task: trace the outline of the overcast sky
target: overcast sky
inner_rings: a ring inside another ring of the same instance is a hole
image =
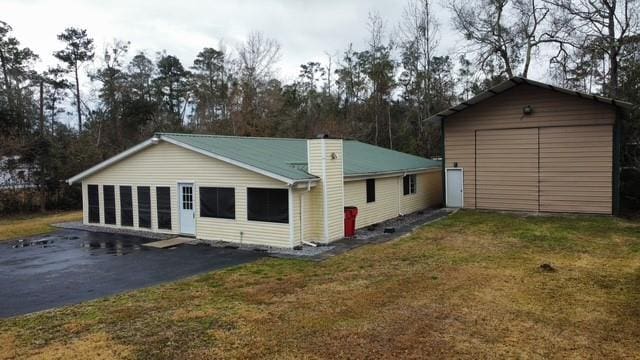
[[[318,0],[310,1],[280,0],[110,0],[0,0],[0,19],[9,23],[14,29],[14,33],[24,46],[30,47],[41,56],[40,69],[56,62],[51,53],[62,46],[55,36],[68,26],[86,28],[96,42],[96,54],[102,53],[105,44],[117,39],[131,42],[131,55],[140,50],[144,50],[152,57],[156,51],[164,50],[179,57],[186,67],[190,66],[196,54],[204,47],[217,47],[221,41],[231,48],[246,38],[251,31],[260,31],[269,37],[276,39],[282,45],[281,60],[278,65],[280,78],[290,80],[297,76],[300,64],[310,61],[326,62],[325,52],[334,53],[343,51],[351,41],[357,50],[365,47],[367,35],[367,19],[369,11],[378,11],[385,19],[389,32],[395,31],[405,5],[403,0]],[[454,50],[453,44],[461,43],[450,26],[450,13],[435,4],[436,17],[441,24],[441,51],[446,52]]]

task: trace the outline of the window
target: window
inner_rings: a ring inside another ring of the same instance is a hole
[[[88,221],[91,223],[100,223],[100,207],[99,196],[98,185],[87,185],[88,197]]]
[[[139,227],[146,228],[151,228],[151,218],[150,195],[150,188],[147,186],[143,186],[141,187],[137,187],[138,203],[138,211]]]
[[[193,187],[191,186],[186,186],[182,187],[182,209],[187,210],[192,210],[193,208]]]
[[[234,188],[199,187],[200,201],[200,216],[203,217],[235,219],[235,192]]]
[[[120,186],[120,204],[121,222],[121,226],[133,226],[133,211],[132,194],[132,190],[131,186]]]
[[[411,175],[407,175],[403,177],[403,189],[404,195],[415,194],[416,192],[416,176],[417,175],[413,174]]]
[[[171,210],[170,187],[156,187],[157,207],[157,213],[158,229],[166,229],[170,230],[172,227]]]
[[[375,194],[375,179],[367,179],[366,182],[366,195],[367,203],[375,202],[376,197]]]
[[[288,189],[247,188],[248,204],[248,220],[282,223],[288,223],[289,219],[288,212]]]
[[[115,191],[113,185],[103,185],[104,210],[104,218],[105,224],[109,224],[114,225],[116,224],[116,219],[115,196]]]

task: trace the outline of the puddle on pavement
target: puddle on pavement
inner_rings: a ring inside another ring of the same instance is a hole
[[[51,246],[55,241],[53,239],[43,238],[41,239],[28,240],[24,240],[22,239],[17,241],[13,246],[13,248],[35,247],[39,247],[44,248]]]
[[[136,251],[142,250],[142,247],[138,244],[120,240],[112,241],[90,240],[86,240],[81,243],[81,246],[90,250],[92,255],[106,254],[118,256],[122,256],[130,253]]]

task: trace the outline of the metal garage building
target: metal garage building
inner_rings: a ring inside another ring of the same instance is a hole
[[[564,212],[614,214],[618,206],[620,116],[631,104],[612,99],[572,91],[518,77],[514,77],[463,103],[435,115],[431,119],[441,121],[444,134],[445,195],[447,206],[483,209],[512,210],[538,212]]]

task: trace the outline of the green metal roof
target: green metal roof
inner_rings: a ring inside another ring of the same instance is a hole
[[[212,135],[163,133],[157,133],[160,138],[170,139],[212,154],[245,164],[258,169],[295,181],[313,180],[318,178],[307,172],[307,139],[244,137]],[[425,169],[440,168],[441,162],[395,151],[353,140],[344,140],[343,145],[344,176],[365,176],[416,171]]]

